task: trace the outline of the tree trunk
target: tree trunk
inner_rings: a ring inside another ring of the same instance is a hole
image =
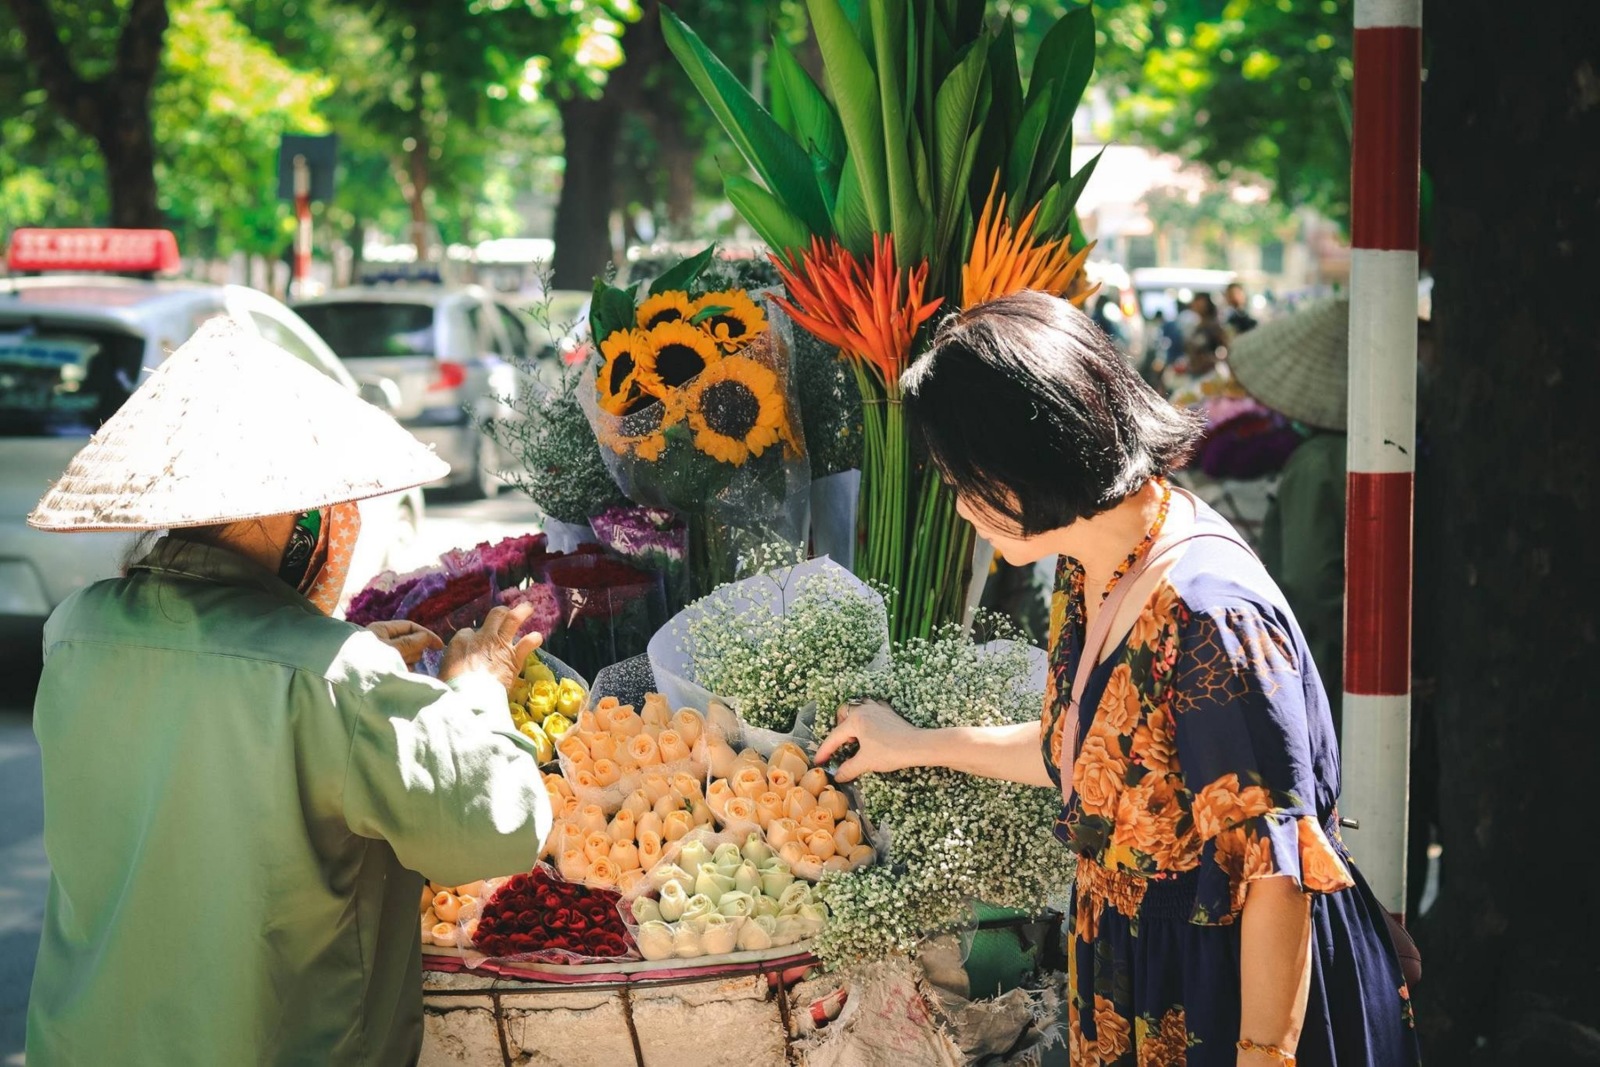
[[[660,165],[666,174],[665,207],[667,227],[672,237],[680,239],[686,238],[693,223],[697,185],[695,172],[699,154],[684,125],[682,107],[670,94],[662,93],[656,98],[664,105],[652,109],[652,126],[660,151]]]
[[[660,31],[659,8],[655,0],[645,0],[640,19],[628,25],[620,39],[625,61],[611,73],[599,100],[573,99],[559,102],[564,138],[565,171],[555,217],[552,286],[562,289],[589,289],[615,255],[610,234],[610,214],[616,206],[617,190],[614,173],[623,115],[641,105],[649,72],[666,57],[665,41]]]
[[[351,250],[349,277],[344,280],[344,284],[353,285],[359,282],[364,264],[364,248],[366,237],[366,223],[362,218],[357,217],[352,220],[347,237]]]
[[[163,215],[160,209],[154,171],[156,150],[148,99],[136,100],[130,95],[107,101],[105,120],[95,134],[95,139],[105,159],[110,198],[111,226],[123,228],[153,228],[162,225]]]
[[[24,37],[26,53],[51,104],[62,117],[96,141],[105,160],[113,226],[137,228],[159,226],[162,221],[154,172],[156,152],[150,110],[150,92],[160,67],[164,35],[170,20],[165,0],[134,0],[128,5],[110,72],[90,81],[80,77],[59,32],[48,0],[7,0]]]
[[[1439,370],[1423,395],[1424,454],[1437,472],[1437,496],[1448,505],[1417,546],[1419,564],[1436,568],[1437,590],[1419,603],[1418,655],[1436,660],[1443,885],[1439,902],[1418,927],[1427,967],[1417,1002],[1430,1062],[1468,1065],[1600,1063],[1600,927],[1588,914],[1597,700],[1590,674],[1600,643],[1589,543],[1595,521],[1597,436],[1592,404],[1600,389],[1600,305],[1593,293],[1600,266],[1600,6],[1589,0],[1546,0],[1536,12],[1491,0],[1428,0],[1426,17],[1429,65],[1424,104],[1424,162],[1434,182],[1434,318]]]
[[[430,179],[426,136],[419,135],[415,140],[415,146],[407,153],[404,191],[411,214],[412,241],[416,251],[416,260],[419,264],[429,259],[429,217],[426,196]]]
[[[613,257],[609,221],[615,198],[615,159],[622,115],[615,101],[604,98],[597,100],[580,99],[561,102],[559,106],[565,143],[565,171],[554,223],[553,287],[560,289],[588,289]]]

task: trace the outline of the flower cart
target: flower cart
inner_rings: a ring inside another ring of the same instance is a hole
[[[723,586],[658,632],[650,656],[603,671],[592,689],[559,660],[531,661],[506,700],[519,729],[550,745],[544,778],[558,817],[542,863],[532,871],[462,886],[429,885],[421,901],[427,1063],[665,1063],[693,1053],[705,1063],[963,1063],[979,1053],[1035,1054],[1053,1035],[1059,918],[1031,918],[1063,895],[1066,878],[1048,840],[1054,810],[1003,784],[916,771],[841,787],[807,755],[841,692],[875,692],[895,701],[917,722],[996,721],[1033,715],[1043,689],[1038,653],[1006,640],[976,644],[952,630],[934,640],[890,648],[883,599],[837,565],[819,559]],[[478,589],[475,565],[512,578],[535,575],[547,551],[532,538],[451,554],[452,578],[418,582],[425,603],[455,582],[464,594]],[[789,668],[774,680],[751,668],[782,648]],[[960,863],[980,833],[994,834],[997,849]],[[361,610],[393,592],[379,587],[352,601]],[[975,896],[1020,908],[975,910]],[[929,930],[956,931],[929,943]]]
[[[356,600],[365,613],[423,612],[452,629],[497,603],[534,603],[550,660],[531,664],[506,697],[514,722],[539,748],[556,821],[538,867],[465,886],[431,885],[421,901],[428,1064],[933,1064],[1035,1062],[1056,1033],[1059,926],[1074,872],[1053,834],[1058,794],[931,768],[872,775],[844,785],[811,758],[844,700],[882,698],[917,726],[996,725],[1037,721],[1044,696],[1043,656],[1001,623],[972,613],[987,556],[903,419],[898,376],[933,341],[941,317],[1026,288],[1086,301],[1089,250],[1073,210],[1095,164],[1071,170],[1071,119],[1093,68],[1095,29],[1088,6],[1062,15],[1030,62],[1020,63],[1009,22],[989,24],[978,0],[806,0],[823,67],[820,83],[777,41],[765,108],[680,19],[663,9],[663,31],[674,54],[762,183],[728,173],[727,197],[770,247],[778,284],[762,290],[719,275],[711,248],[628,286],[597,281],[588,314],[589,348],[559,383],[511,399],[525,417],[491,428],[518,466],[507,477],[542,506],[561,539],[476,549],[442,561],[442,572],[393,578]],[[807,546],[832,546],[841,562],[805,558]]]

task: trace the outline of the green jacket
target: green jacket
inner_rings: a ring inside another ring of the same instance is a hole
[[[1336,728],[1341,728],[1345,563],[1346,461],[1347,437],[1341,433],[1314,431],[1291,454],[1282,471],[1275,496],[1265,517],[1260,547],[1262,561],[1283,592],[1300,625],[1329,699]]]
[[[421,1045],[419,904],[424,876],[452,884],[529,869],[552,822],[551,808],[530,745],[512,729],[503,689],[485,673],[447,685],[407,671],[398,654],[362,628],[324,616],[274,575],[227,551],[166,539],[123,579],[97,583],[64,602],[49,620],[35,718],[44,777],[46,846],[52,877],[28,1013],[28,1065],[409,1064]]]

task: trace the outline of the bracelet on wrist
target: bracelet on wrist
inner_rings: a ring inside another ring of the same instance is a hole
[[[1295,1054],[1273,1044],[1260,1044],[1246,1038],[1238,1041],[1236,1046],[1238,1050],[1259,1052],[1274,1058],[1287,1067],[1297,1067],[1297,1059]]]

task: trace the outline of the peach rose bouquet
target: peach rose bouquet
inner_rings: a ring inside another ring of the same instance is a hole
[[[720,740],[714,743],[709,757],[713,776],[707,791],[707,804],[726,833],[758,839],[786,864],[786,872],[816,883],[828,872],[856,871],[874,862],[876,855],[867,838],[858,812],[851,810],[847,795],[832,784],[824,770],[812,767],[805,751],[794,741],[780,742],[766,757],[750,747],[737,752]]]

